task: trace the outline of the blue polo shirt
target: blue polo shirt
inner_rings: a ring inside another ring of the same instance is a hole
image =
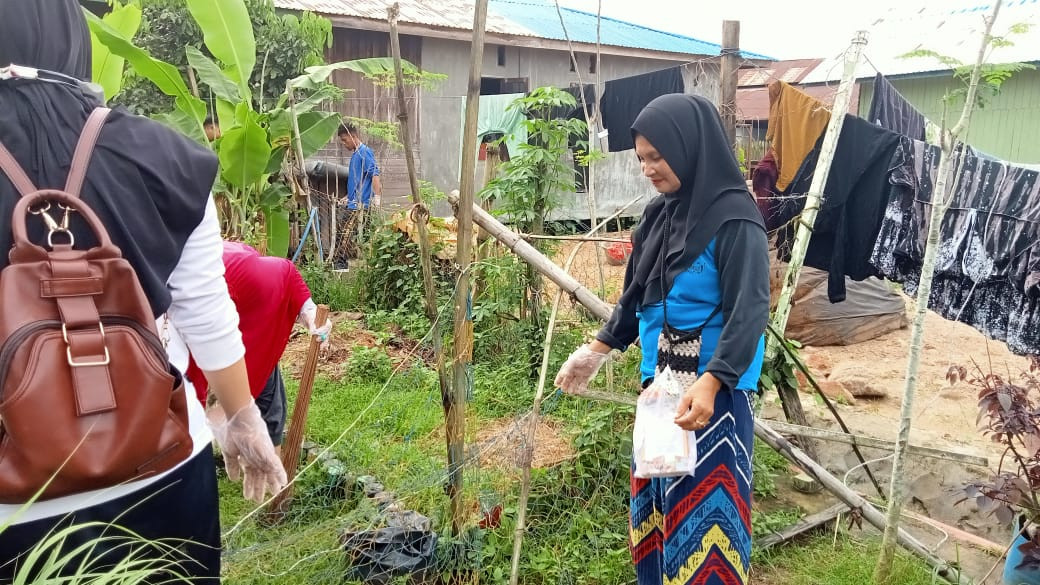
[[[347,208],[353,210],[358,209],[358,200],[363,208],[368,209],[373,194],[372,179],[381,173],[376,163],[373,151],[366,145],[362,143],[353,153],[349,162],[349,172],[347,180],[347,193],[348,199]]]

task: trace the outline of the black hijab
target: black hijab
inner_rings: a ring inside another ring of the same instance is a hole
[[[681,182],[680,190],[656,198],[648,205],[634,234],[633,272],[622,302],[636,301],[645,305],[660,301],[663,297],[662,290],[670,290],[676,276],[688,268],[706,248],[724,223],[737,220],[749,221],[764,228],[762,218],[741,174],[735,157],[722,130],[721,121],[715,106],[705,98],[681,94],[667,94],[654,99],[639,114],[632,126],[633,136],[642,135],[657,149]],[[665,262],[662,268],[662,245],[666,244]]]
[[[92,157],[81,196],[101,218],[113,241],[135,269],[157,317],[171,304],[166,282],[179,260],[187,238],[201,221],[217,169],[216,157],[207,149],[157,123],[116,110],[110,114]],[[90,111],[101,104],[97,97],[72,81],[66,84],[33,80],[15,79],[0,82],[0,138],[38,188],[63,188],[76,143]],[[81,81],[91,79],[91,40],[82,10],[76,0],[0,0],[0,68],[12,64],[52,71]],[[11,212],[19,194],[4,174],[0,172],[0,249],[11,248]],[[72,228],[80,247],[94,244],[94,239],[82,223],[74,222]],[[37,242],[43,242],[42,222],[28,221],[29,233]],[[0,257],[0,267],[7,265],[7,256]]]

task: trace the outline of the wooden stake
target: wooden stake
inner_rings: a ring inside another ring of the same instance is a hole
[[[442,404],[448,404],[451,391],[451,385],[445,366],[442,329],[440,323],[436,289],[433,277],[432,258],[432,247],[429,240],[428,221],[430,214],[421,197],[421,191],[412,146],[411,129],[409,125],[408,110],[404,92],[404,83],[398,26],[399,4],[395,2],[388,10],[388,16],[392,57],[394,61],[398,113],[410,184],[413,213],[412,218],[417,228],[419,237],[420,259],[424,289],[424,302],[426,314],[433,330],[431,342],[435,357],[436,368],[442,400]],[[447,410],[444,415],[448,418],[449,414]]]
[[[294,489],[294,481],[299,463],[300,453],[316,371],[321,342],[316,336],[311,336],[288,433],[283,445],[281,459],[288,481],[286,487],[271,500],[264,518],[271,522],[280,522],[288,511]],[[315,323],[325,323],[330,309],[325,305],[318,305],[315,317]]]
[[[819,158],[793,244],[793,249],[778,304],[771,325],[777,332],[785,332],[794,294],[817,214],[821,204],[825,188],[854,85],[856,68],[863,48],[867,42],[867,32],[858,31],[846,56],[844,72],[833,106],[830,119],[824,137]],[[782,388],[780,394],[785,414],[790,422],[803,426],[809,426],[796,389]],[[767,343],[766,363],[770,363],[780,349],[779,343],[771,337]],[[807,439],[802,445],[805,451],[817,459],[815,445]]]
[[[940,228],[944,214],[952,199],[954,190],[949,182],[958,141],[961,134],[967,130],[974,107],[983,64],[992,39],[991,34],[992,28],[1001,8],[1002,0],[998,0],[994,3],[991,15],[985,19],[985,27],[971,75],[962,113],[954,127],[942,136],[942,151],[933,192],[930,219],[917,294],[915,311],[910,334],[910,345],[904,391],[902,399],[900,422],[892,468],[889,503],[887,513],[888,524],[883,535],[882,545],[874,574],[874,582],[883,585],[891,584],[896,530],[900,521],[905,495],[904,466],[913,417],[913,403],[916,391],[918,369],[923,346],[924,329],[940,240]]]
[[[517,585],[519,577],[519,565],[523,539],[526,528],[526,517],[531,481],[531,467],[536,440],[536,436],[551,352],[551,343],[564,290],[560,287],[556,294],[548,322],[546,335],[543,344],[543,352],[536,392],[531,414],[528,421],[528,428],[524,451],[520,463],[522,471],[521,489],[516,527],[514,533],[514,544],[509,585]],[[583,244],[581,241],[573,249],[566,260],[562,269],[565,274],[569,271]],[[624,210],[620,210],[612,216],[593,226],[589,234],[594,234],[611,220],[621,214]]]
[[[725,134],[731,147],[735,146],[736,126],[736,98],[738,82],[737,72],[739,68],[740,54],[739,44],[740,30],[740,21],[724,20],[722,34],[720,90],[719,108]]]
[[[470,276],[473,228],[475,165],[480,90],[488,0],[476,0],[464,129],[458,213],[458,238],[456,259],[461,271],[456,290],[454,308],[454,371],[452,391],[444,405],[447,414],[446,427],[449,456],[449,477],[448,494],[451,500],[451,516],[452,534],[457,537],[462,533],[465,516],[465,509],[462,501],[465,422],[465,402],[472,386],[473,324],[472,320]]]
[[[791,435],[810,437],[823,440],[870,448],[881,449],[888,451],[893,451],[895,447],[895,442],[842,432],[795,425],[778,421],[769,421],[769,425],[780,433]],[[914,445],[910,445],[906,448],[908,453],[920,457],[927,457],[981,467],[988,467],[988,458],[973,455]]]

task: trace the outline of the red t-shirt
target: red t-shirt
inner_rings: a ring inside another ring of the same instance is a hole
[[[239,327],[246,352],[245,358],[251,392],[254,398],[259,395],[285,349],[297,316],[311,293],[293,262],[286,259],[262,256],[254,249],[242,243],[225,242],[223,256],[225,275],[230,295],[238,311],[240,322]],[[189,363],[187,376],[195,386],[199,400],[205,403],[208,387],[208,383],[192,358]]]

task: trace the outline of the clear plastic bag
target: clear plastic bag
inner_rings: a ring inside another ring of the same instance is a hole
[[[651,478],[674,477],[693,474],[697,463],[696,438],[693,432],[683,430],[674,421],[683,389],[670,368],[665,368],[640,395],[637,402],[635,426],[633,433],[633,454],[635,465],[634,476],[638,478]]]

